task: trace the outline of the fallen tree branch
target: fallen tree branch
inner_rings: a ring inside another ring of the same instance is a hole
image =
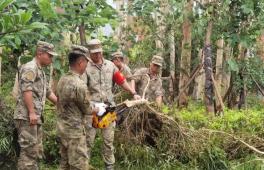
[[[217,133],[225,134],[226,135],[231,137],[240,142],[246,146],[253,151],[259,154],[264,155],[264,152],[259,150],[253,146],[249,145],[249,144],[233,135],[226,132],[216,130],[206,129],[204,129],[210,132]]]

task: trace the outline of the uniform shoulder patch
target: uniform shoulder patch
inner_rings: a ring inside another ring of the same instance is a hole
[[[24,72],[21,77],[21,79],[29,81],[34,81],[36,74],[31,70]]]

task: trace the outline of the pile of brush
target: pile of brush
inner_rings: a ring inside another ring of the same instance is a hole
[[[263,156],[264,152],[264,140],[256,136],[251,136],[244,134],[229,134],[225,132],[202,128],[200,129],[192,129],[188,127],[177,117],[172,117],[157,111],[153,107],[148,104],[143,104],[131,107],[123,114],[116,133],[116,140],[120,143],[129,145],[133,144],[142,145],[146,145],[156,149],[162,154],[169,154],[181,161],[182,160],[186,161],[190,160],[199,159],[200,155],[212,146],[217,146],[225,151],[225,155],[229,160],[238,159],[253,152],[259,155]]]

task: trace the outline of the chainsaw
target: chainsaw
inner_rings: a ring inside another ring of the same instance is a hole
[[[139,99],[141,100],[133,100],[131,101],[127,100],[124,102],[115,106],[101,104],[100,107],[105,107],[105,111],[103,110],[104,112],[100,114],[98,114],[100,111],[96,113],[97,112],[93,112],[92,125],[95,128],[103,129],[106,128],[112,123],[118,120],[118,116],[127,111],[130,107],[141,104],[147,103],[147,100],[143,99]]]
[[[144,89],[143,94],[141,99],[137,100],[127,100],[115,106],[111,106],[111,104],[99,103],[95,104],[95,108],[99,108],[99,110],[96,114],[96,112],[93,112],[93,121],[92,125],[94,128],[98,128],[101,129],[106,128],[113,122],[117,121],[121,114],[125,112],[131,107],[137,105],[148,103],[148,102],[145,98],[145,94],[148,87],[149,86],[150,78],[148,74],[145,74],[141,75],[134,75],[137,76],[146,76],[148,80],[146,87]]]

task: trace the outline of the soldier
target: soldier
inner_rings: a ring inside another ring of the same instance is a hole
[[[19,71],[18,81],[19,85],[18,92],[17,105],[14,114],[14,118],[15,126],[17,130],[18,134],[18,142],[20,146],[20,154],[18,160],[18,170],[38,170],[38,160],[42,158],[43,154],[42,137],[42,115],[44,108],[46,97],[52,102],[56,105],[57,98],[48,86],[46,78],[44,71],[42,67],[46,67],[52,63],[52,56],[57,55],[54,51],[54,46],[46,42],[40,41],[37,44],[35,56],[33,60],[23,65],[22,66]]]
[[[91,102],[105,102],[110,103],[113,105],[115,104],[113,98],[112,87],[114,83],[118,84],[124,89],[130,92],[136,99],[140,98],[133,89],[129,86],[127,82],[118,69],[112,62],[103,58],[103,51],[101,43],[99,39],[94,39],[88,42],[88,47],[90,55],[92,62],[88,63],[87,69],[83,76],[83,78],[87,84],[89,91],[91,95]],[[109,127],[102,129],[103,141],[104,141],[103,150],[103,159],[108,170],[112,169],[115,162],[113,140],[114,142],[114,135],[115,121]],[[90,159],[90,154],[92,145],[93,145],[96,133],[96,129],[92,127],[92,113],[87,118],[88,123],[87,130],[87,142],[88,156]]]
[[[130,68],[124,63],[124,57],[122,52],[116,52],[111,55],[112,57],[111,61],[112,61],[119,70],[125,77],[130,84],[130,78],[132,75]],[[117,93],[121,91],[121,90],[118,86],[114,86],[113,89],[113,93],[115,94],[119,94]]]
[[[122,52],[116,52],[111,55],[112,57],[112,61],[123,75],[128,79],[132,76],[131,70],[124,62],[124,56]]]
[[[90,59],[88,57],[89,53],[87,48],[81,46],[73,45],[71,50],[68,56],[70,68],[69,72],[60,79],[58,83],[57,90],[58,102],[57,107],[58,111],[57,126],[58,135],[60,138],[60,152],[61,156],[60,167],[61,170],[88,170],[88,159],[86,142],[85,131],[84,116],[89,112],[89,104],[90,96],[86,85],[80,77],[85,71],[87,64]]]
[[[136,71],[133,76],[131,83],[133,88],[136,89],[136,90],[141,97],[143,94],[143,92],[146,86],[148,81],[148,77],[149,75],[150,81],[149,85],[146,91],[145,98],[149,100],[150,101],[157,101],[155,102],[159,105],[157,106],[161,106],[162,102],[163,91],[162,86],[162,82],[160,76],[159,76],[163,61],[163,59],[161,56],[155,55],[154,55],[151,61],[150,66],[149,68],[142,68]]]

